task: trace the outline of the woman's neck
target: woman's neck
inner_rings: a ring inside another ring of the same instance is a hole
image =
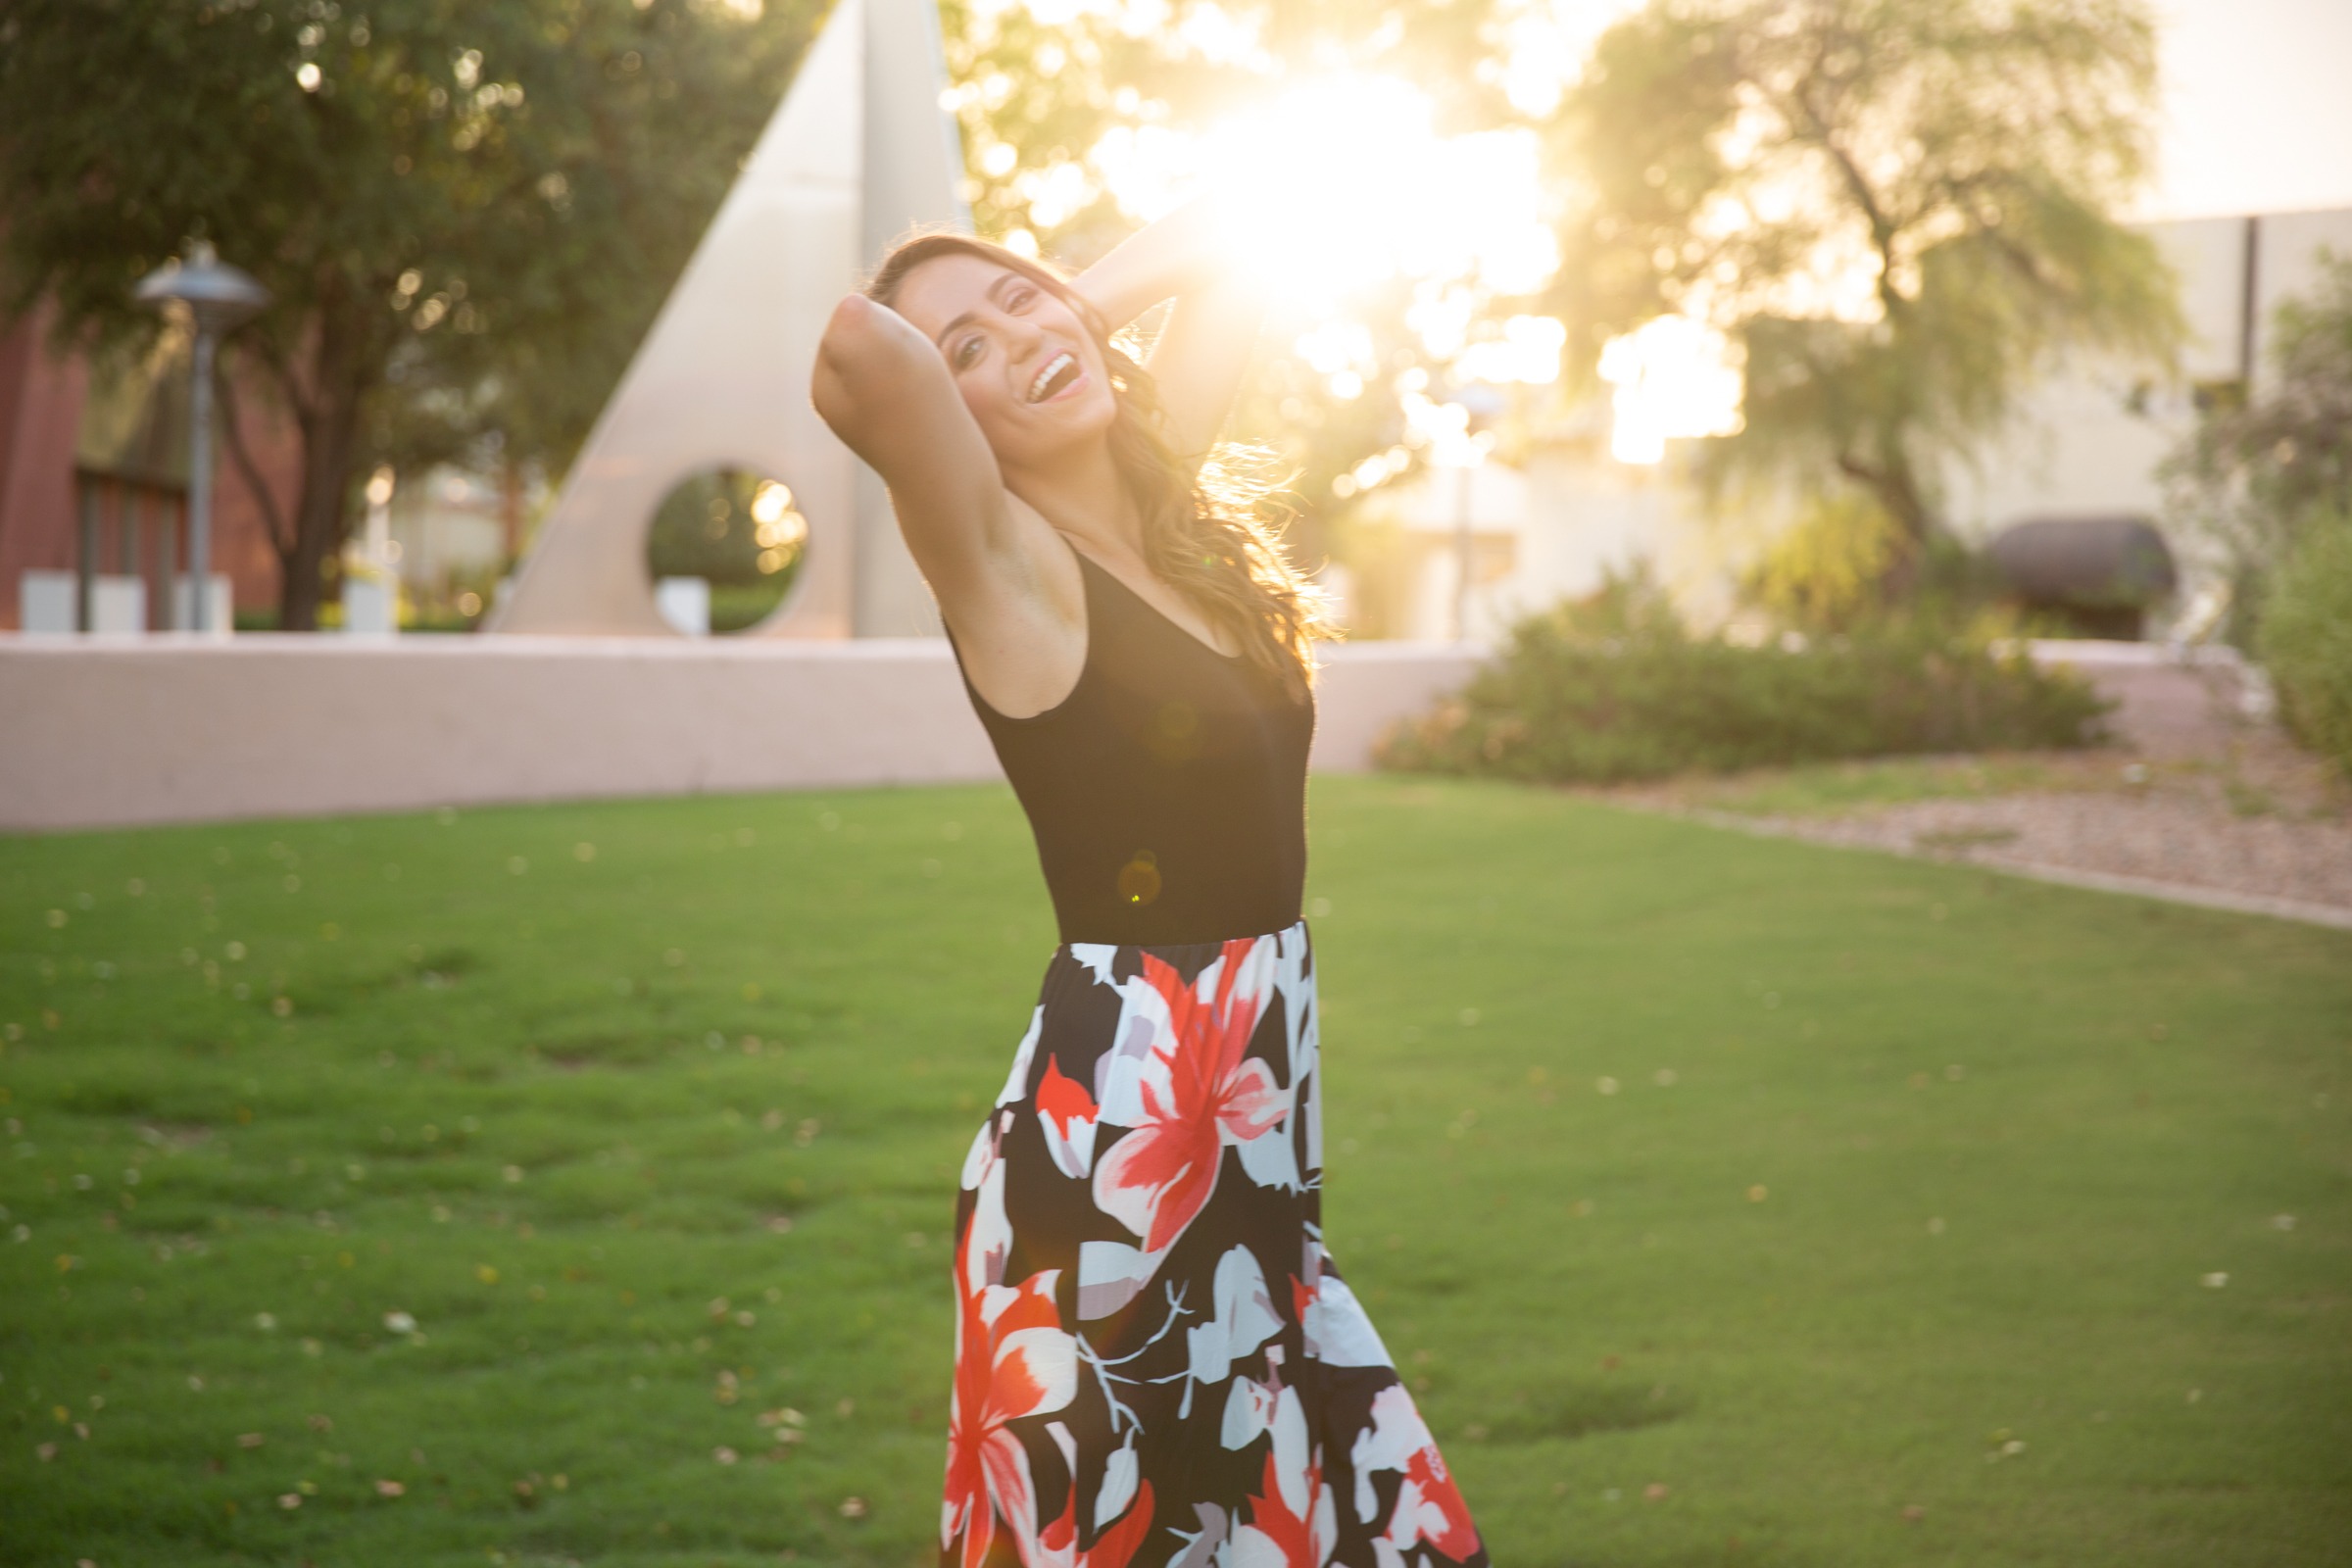
[[[1052,526],[1097,556],[1143,558],[1143,530],[1141,514],[1119,474],[1106,441],[1094,441],[1077,448],[1050,466],[1030,468],[1005,474],[1006,487],[1041,514]]]

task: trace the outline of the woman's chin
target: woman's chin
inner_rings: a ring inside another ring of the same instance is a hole
[[[1046,416],[1038,419],[1030,430],[1023,432],[1023,445],[1036,455],[1054,457],[1104,440],[1116,415],[1116,407],[1107,399],[1098,400],[1081,397],[1062,407],[1048,406],[1038,411]]]

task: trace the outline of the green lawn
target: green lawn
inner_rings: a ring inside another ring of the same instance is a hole
[[[1000,788],[604,805],[0,841],[0,1561],[45,1565],[922,1562],[936,1522],[951,1329],[945,1276],[956,1166],[1016,1043],[1053,934],[1022,822]],[[1334,1246],[1415,1385],[1501,1565],[2320,1564],[2352,1556],[2352,936],[1733,835],[1512,787],[1379,779],[1318,782],[1314,809]]]

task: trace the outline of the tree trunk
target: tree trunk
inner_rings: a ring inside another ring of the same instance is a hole
[[[313,417],[305,421],[305,459],[301,493],[295,510],[292,548],[281,556],[280,626],[289,631],[316,631],[324,595],[323,564],[340,551],[348,532],[347,507],[358,423],[358,400],[355,396],[330,394],[322,398]]]
[[[369,338],[367,323],[348,318],[348,308],[331,299],[323,302],[310,359],[309,395],[296,403],[303,447],[303,471],[290,541],[279,552],[281,568],[280,628],[289,631],[316,631],[324,595],[323,567],[340,550],[348,535],[353,471],[358,460],[365,400],[380,377],[363,346]]]
[[[1894,461],[1877,466],[1847,455],[1839,457],[1838,466],[1845,475],[1868,490],[1897,525],[1896,548],[1878,583],[1883,604],[1892,607],[1906,605],[1917,593],[1933,519],[1917,480],[1907,461],[1898,456]]]
[[[501,503],[500,510],[503,557],[500,568],[502,577],[516,568],[523,551],[524,490],[521,468],[510,449],[501,456]]]

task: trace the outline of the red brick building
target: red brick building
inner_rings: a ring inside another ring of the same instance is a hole
[[[56,342],[52,314],[45,307],[0,325],[0,630],[21,626],[21,580],[25,571],[76,571],[86,559],[93,573],[144,578],[150,629],[168,624],[170,576],[186,570],[188,357],[183,339],[170,333],[144,354],[95,357]],[[270,611],[279,599],[279,568],[258,505],[243,475],[216,446],[211,569],[230,576],[237,611]],[[239,399],[249,447],[286,514],[297,491],[301,452],[290,422],[270,415],[275,403],[259,387]]]

